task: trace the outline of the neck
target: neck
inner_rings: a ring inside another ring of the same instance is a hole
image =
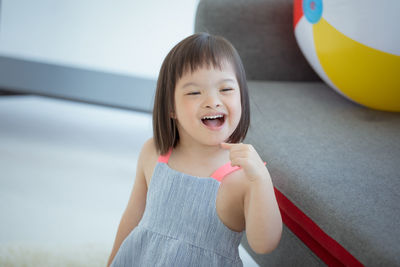
[[[228,151],[224,149],[221,148],[219,144],[217,145],[205,145],[198,143],[192,143],[182,142],[180,141],[177,146],[175,150],[180,154],[185,156],[185,158],[195,159],[201,161],[205,159],[211,159],[226,156]]]

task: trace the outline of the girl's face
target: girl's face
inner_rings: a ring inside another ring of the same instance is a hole
[[[204,67],[198,69],[192,73],[189,71],[185,73],[177,83],[175,89],[175,114],[171,115],[177,120],[180,142],[196,142],[205,145],[218,145],[228,139],[237,127],[241,117],[241,99],[240,90],[234,70],[230,64],[224,64],[221,69],[208,68]]]

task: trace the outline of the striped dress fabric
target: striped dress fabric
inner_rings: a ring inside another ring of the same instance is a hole
[[[167,163],[172,150],[168,154],[160,157],[157,163],[148,189],[145,212],[140,222],[125,239],[121,245],[112,263],[112,267],[128,266],[244,266],[239,256],[238,249],[243,233],[230,230],[219,218],[216,211],[216,199],[219,186],[224,176],[239,168],[233,167],[228,163],[219,168],[211,177],[198,177],[189,175],[170,168]]]

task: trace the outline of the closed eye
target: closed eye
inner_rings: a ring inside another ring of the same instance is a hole
[[[219,90],[222,92],[226,92],[234,90],[231,88],[226,88]]]
[[[194,92],[190,92],[186,94],[188,95],[198,95],[201,93],[196,91]]]

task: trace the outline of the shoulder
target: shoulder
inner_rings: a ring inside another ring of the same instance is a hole
[[[243,206],[244,207],[245,202],[251,189],[252,183],[248,178],[245,173],[243,169],[239,169],[226,176],[223,180],[221,184],[221,185],[225,190],[230,192],[230,194],[234,195],[236,199],[240,199]]]
[[[233,172],[225,177],[224,178],[221,184],[221,190],[229,192],[229,195],[236,201],[240,201],[235,204],[240,204],[241,208],[243,208],[244,201],[248,186],[248,183],[243,170],[241,169],[240,169]]]
[[[158,159],[159,155],[156,149],[153,138],[149,138],[143,145],[139,156],[138,163],[138,168],[141,168],[144,174],[147,181],[148,182],[149,182]]]
[[[220,186],[219,191],[217,198],[217,211],[222,221],[232,229],[239,232],[245,229],[245,216],[244,212],[245,206],[246,185],[246,181],[243,170],[239,169],[226,176],[222,181]]]
[[[152,159],[156,158],[157,159],[159,155],[158,155],[153,138],[149,138],[143,145],[140,154],[140,159],[149,160],[147,159]]]

